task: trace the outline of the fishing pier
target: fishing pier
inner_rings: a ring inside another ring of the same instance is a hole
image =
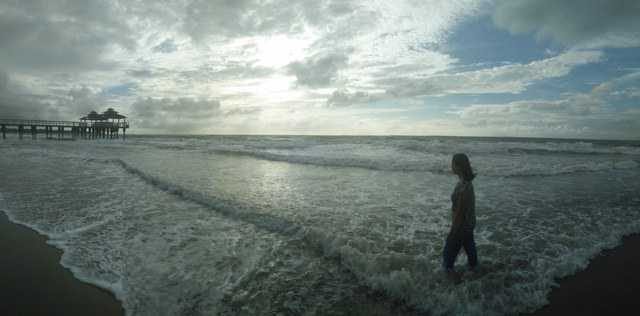
[[[126,134],[126,129],[130,127],[125,117],[111,108],[101,114],[91,111],[88,115],[83,117],[78,121],[26,120],[28,119],[0,119],[0,127],[2,139],[6,139],[6,133],[13,133],[17,134],[22,140],[25,134],[30,134],[32,139],[36,139],[38,134],[44,134],[46,139],[100,139],[120,139],[120,135],[124,141]]]

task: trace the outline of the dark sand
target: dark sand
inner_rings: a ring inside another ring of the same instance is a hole
[[[70,271],[59,264],[62,251],[46,244],[46,237],[26,227],[12,223],[8,219],[4,212],[0,211],[0,315],[110,315],[123,315],[124,311],[121,305],[110,292],[80,281],[74,277]]]
[[[537,316],[556,315],[640,315],[640,234],[635,234],[623,238],[623,245],[610,250],[606,250],[592,259],[588,267],[574,275],[559,280],[560,287],[552,290],[549,297],[550,304],[530,315]]]
[[[10,222],[4,213],[0,211],[0,278],[0,315],[123,315],[124,311],[113,295],[107,291],[75,279],[69,270],[59,264],[62,251],[46,244],[47,238],[28,228]],[[640,310],[640,243],[640,234],[624,237],[622,246],[604,252],[592,259],[588,267],[574,275],[559,280],[560,287],[553,289],[549,297],[551,303],[530,315],[534,316],[553,315],[602,315],[635,314]]]

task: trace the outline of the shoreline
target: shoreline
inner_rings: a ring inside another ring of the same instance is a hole
[[[522,315],[536,316],[559,315],[615,315],[640,309],[640,300],[637,299],[640,292],[640,254],[640,233],[623,236],[621,244],[613,248],[604,250],[592,258],[586,268],[574,274],[556,280],[559,286],[554,288],[547,296],[549,303],[532,313]]]
[[[82,282],[73,275],[70,270],[60,264],[62,250],[47,244],[47,237],[25,226],[10,221],[6,213],[0,211],[0,267],[1,274],[0,279],[0,315],[84,315],[119,316],[125,314],[122,305],[111,292],[88,283]]]

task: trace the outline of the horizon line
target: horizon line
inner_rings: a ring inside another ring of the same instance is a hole
[[[521,139],[558,140],[593,141],[636,141],[640,142],[640,138],[588,138],[566,137],[531,136],[507,136],[485,135],[478,135],[474,136],[468,135],[434,135],[406,134],[284,134],[267,134],[252,133],[242,134],[212,134],[196,133],[192,134],[184,133],[175,134],[167,133],[156,133],[146,134],[130,133],[129,136],[169,136],[173,137],[198,136],[283,136],[306,137],[432,137],[455,138],[492,138]]]

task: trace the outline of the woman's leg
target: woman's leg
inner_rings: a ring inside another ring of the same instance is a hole
[[[446,240],[443,252],[443,261],[442,265],[445,270],[449,271],[453,270],[454,264],[457,256],[462,246],[462,240],[451,238],[449,235]]]
[[[477,251],[474,239],[474,234],[473,230],[469,230],[471,231],[465,232],[464,237],[462,244],[467,255],[469,267],[473,269],[477,266],[478,262],[477,255]]]

